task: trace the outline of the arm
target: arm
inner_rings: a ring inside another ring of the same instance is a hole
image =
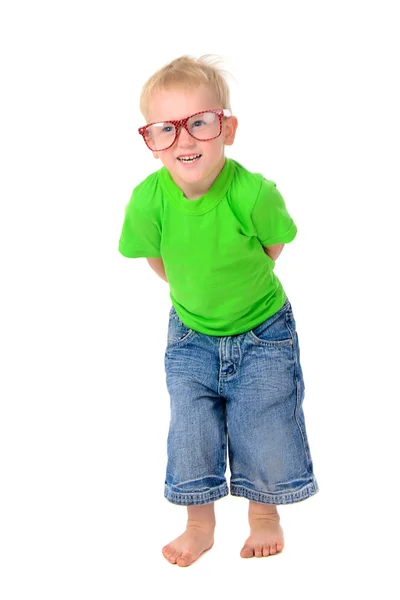
[[[271,259],[275,261],[279,256],[283,250],[284,244],[277,244],[267,247],[263,247],[264,251]]]
[[[162,258],[146,258],[147,261],[150,266],[164,281],[168,282],[165,272],[164,264]]]

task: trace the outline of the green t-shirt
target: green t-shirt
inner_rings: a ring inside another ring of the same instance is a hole
[[[239,334],[254,328],[279,310],[284,304],[286,296],[281,283],[273,271],[275,263],[263,250],[263,246],[291,242],[298,231],[286,209],[284,201],[274,182],[267,180],[260,174],[251,173],[233,159],[226,159],[223,168],[208,192],[198,200],[187,200],[165,167],[152,174],[136,187],[127,206],[118,249],[125,257],[162,257],[170,289],[171,300],[181,321],[188,327],[205,335],[224,336]]]

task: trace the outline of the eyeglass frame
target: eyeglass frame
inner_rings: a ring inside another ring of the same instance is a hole
[[[168,120],[149,123],[139,128],[138,132],[142,137],[147,147],[153,152],[161,152],[170,148],[174,145],[183,126],[190,136],[198,141],[210,141],[219,137],[222,132],[222,117],[231,117],[233,113],[228,109],[209,109],[207,110],[199,111],[185,118],[178,120]],[[218,135],[210,138],[200,140],[191,134],[187,126],[188,120],[198,115],[209,112],[216,114],[219,118],[220,130]],[[148,144],[145,138],[145,132],[147,128],[158,123],[167,123],[172,124],[175,128],[175,138],[171,144],[161,150],[153,150]]]

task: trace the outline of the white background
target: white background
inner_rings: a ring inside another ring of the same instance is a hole
[[[260,597],[305,598],[396,597],[398,537],[398,450],[399,356],[397,205],[399,201],[399,25],[394,2],[338,1],[197,3],[71,2],[2,2],[0,14],[1,101],[1,213],[0,217],[1,293],[0,546],[2,599],[84,599]],[[125,259],[117,251],[124,210],[134,186],[159,166],[136,133],[143,120],[137,105],[142,84],[156,69],[183,53],[197,57],[210,52],[222,56],[231,75],[232,105],[240,123],[235,144],[226,154],[276,182],[300,231],[294,242],[286,247],[275,268],[295,309],[306,387],[304,409],[319,493],[308,501],[280,508],[287,547],[278,558],[242,560],[238,555],[247,535],[247,501],[229,496],[216,504],[217,524],[215,547],[187,570],[168,564],[160,549],[184,530],[186,510],[163,499],[169,407],[163,364],[170,304],[168,285],[154,274],[144,259]]]

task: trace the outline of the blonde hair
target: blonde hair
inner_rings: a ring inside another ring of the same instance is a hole
[[[219,66],[221,61],[218,57],[209,54],[204,55],[197,59],[186,55],[180,57],[174,60],[160,69],[150,77],[143,87],[140,98],[140,109],[145,118],[147,118],[147,113],[151,98],[155,92],[175,86],[180,86],[186,88],[196,87],[202,84],[205,84],[216,93],[217,102],[221,105],[216,108],[231,109],[230,102],[230,92],[228,84],[225,77],[230,74]]]

